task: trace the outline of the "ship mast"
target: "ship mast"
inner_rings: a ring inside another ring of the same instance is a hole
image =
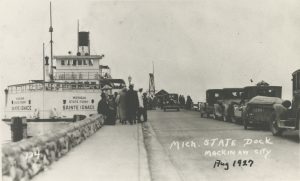
[[[43,65],[42,63],[43,67],[43,85],[45,85],[45,47],[43,42],[43,57],[42,61],[43,59]]]
[[[79,20],[77,20],[77,55],[79,52]]]
[[[52,19],[52,10],[51,1],[50,4],[50,26],[49,30],[50,34],[50,44],[51,48],[50,57],[51,64],[50,65],[50,81],[53,81],[53,39],[52,39],[53,37],[52,32],[53,34]]]

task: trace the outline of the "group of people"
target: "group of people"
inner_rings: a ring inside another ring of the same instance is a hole
[[[109,125],[115,125],[117,120],[119,120],[121,124],[126,124],[128,123],[132,125],[142,121],[141,117],[143,117],[143,122],[147,121],[147,107],[148,103],[147,102],[148,98],[147,97],[147,93],[143,93],[143,89],[141,87],[138,92],[134,90],[134,86],[131,84],[128,91],[127,88],[123,88],[118,94],[117,92],[113,95],[108,95],[104,93],[101,94],[101,99],[98,104],[98,113],[103,115],[105,120],[104,119],[104,124]]]

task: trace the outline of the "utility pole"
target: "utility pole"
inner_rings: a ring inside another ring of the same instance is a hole
[[[149,73],[149,95],[152,97],[156,96],[155,95],[155,87],[154,72],[154,63],[152,60],[152,73]]]

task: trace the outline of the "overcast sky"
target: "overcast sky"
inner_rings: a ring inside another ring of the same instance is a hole
[[[300,0],[202,0],[192,1],[63,1],[53,0],[54,54],[59,55],[67,54],[68,51],[76,52],[76,43],[77,19],[80,19],[80,30],[91,31],[91,54],[106,54],[102,63],[109,65],[112,69],[112,77],[117,78],[123,78],[127,81],[129,75],[133,76],[133,83],[138,87],[148,88],[149,80],[148,74],[152,71],[152,60],[155,65],[155,78],[156,88],[191,96],[195,102],[205,100],[205,90],[212,88],[243,87],[251,85],[250,78],[256,82],[263,80],[273,85],[283,86],[283,97],[291,99],[291,73],[300,67]],[[49,1],[34,0],[0,0],[0,26],[1,100],[4,99],[3,90],[7,85],[27,82],[33,79],[42,79],[42,42],[46,43],[49,53]]]

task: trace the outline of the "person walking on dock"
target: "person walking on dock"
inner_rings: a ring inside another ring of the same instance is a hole
[[[116,105],[115,100],[113,95],[110,95],[108,101],[108,115],[106,124],[109,125],[115,125],[116,119]]]
[[[190,96],[188,94],[186,102],[186,108],[187,110],[191,110],[193,103],[193,102]]]
[[[114,96],[115,98],[116,112],[116,120],[120,120],[120,124],[121,123],[120,116],[120,108],[119,104],[120,94],[116,92],[115,92]]]
[[[143,93],[142,95],[141,91],[139,92],[141,95],[141,98],[139,97],[139,104],[140,102],[140,98],[142,102],[143,103],[139,105],[138,116],[138,121],[141,122],[141,116],[143,116],[143,122],[146,122],[147,120],[147,114],[148,104],[148,100],[147,93]],[[139,94],[138,97],[139,96],[140,96]],[[141,106],[142,104],[142,108]]]
[[[134,92],[134,87],[132,83],[129,87],[129,90],[128,90],[126,98],[127,106],[128,119],[130,123],[131,124],[135,124],[136,122],[136,115],[138,108],[139,105],[137,92],[135,90]]]
[[[102,114],[104,117],[104,123],[107,119],[107,118],[109,110],[107,100],[106,94],[105,93],[101,93],[101,100],[99,101],[97,109],[98,113],[98,114]]]
[[[119,112],[119,117],[120,121],[122,124],[126,124],[127,116],[127,89],[125,88],[123,88],[121,92],[119,94],[119,98],[116,99]]]
[[[141,123],[141,115],[143,114],[144,110],[143,96],[142,93],[143,89],[141,88],[140,88],[137,94],[138,94],[138,101],[139,105],[138,109],[137,116],[138,123]]]

